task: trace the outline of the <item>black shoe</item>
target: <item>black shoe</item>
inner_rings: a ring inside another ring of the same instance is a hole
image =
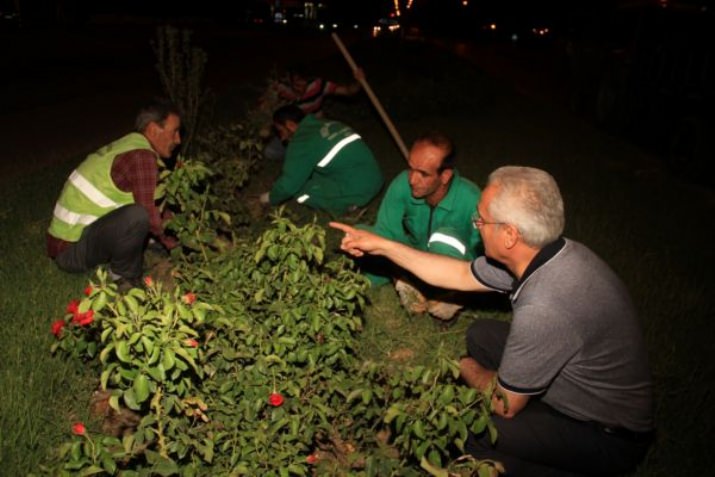
[[[146,251],[157,255],[164,256],[169,256],[169,251],[164,247],[165,246],[158,241],[150,238],[147,244]]]
[[[144,285],[141,277],[130,278],[120,277],[116,282],[119,293],[123,294],[134,288],[143,289]]]
[[[444,320],[431,316],[432,319],[435,324],[440,332],[446,332],[450,330],[457,322],[459,317],[459,312],[455,316],[447,320]]]

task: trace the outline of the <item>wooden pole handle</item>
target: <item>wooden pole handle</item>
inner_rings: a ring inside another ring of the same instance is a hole
[[[402,139],[374,92],[365,78],[359,78],[358,80],[367,94],[373,105],[377,110],[403,155],[406,160],[409,156],[409,152]],[[334,31],[331,35],[334,41],[338,47],[354,73],[357,71],[358,67],[347,49],[337,34]]]

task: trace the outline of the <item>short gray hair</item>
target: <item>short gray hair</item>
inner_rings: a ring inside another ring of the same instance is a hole
[[[156,98],[144,105],[140,110],[135,120],[135,131],[138,132],[143,133],[150,123],[154,122],[163,127],[165,120],[172,114],[180,117],[180,113],[178,107],[169,100],[161,98]]]
[[[536,168],[517,166],[506,166],[497,169],[490,174],[487,186],[497,186],[497,191],[489,206],[489,212],[494,221],[507,223],[516,227],[527,245],[540,248],[559,238],[563,232],[565,223],[563,201],[557,183],[551,175],[544,171]]]

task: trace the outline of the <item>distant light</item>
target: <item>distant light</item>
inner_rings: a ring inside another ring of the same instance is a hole
[[[321,23],[319,26],[319,29],[322,30],[325,28],[325,25]]]
[[[519,39],[517,34],[515,33],[514,32],[511,36],[511,41],[513,42],[517,42],[518,40]]]
[[[337,29],[338,25],[335,23],[333,23],[332,26],[333,29]]]
[[[358,29],[359,28],[357,24],[354,24],[353,27],[354,29]]]
[[[494,23],[493,23],[489,25],[489,29],[493,31],[495,31],[497,29],[497,25]]]
[[[462,6],[466,7],[467,5],[468,7],[468,0],[463,0],[462,2]]]
[[[283,19],[282,22],[282,24],[286,24],[288,23],[287,19]]]

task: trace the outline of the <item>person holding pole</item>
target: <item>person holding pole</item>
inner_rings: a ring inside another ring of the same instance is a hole
[[[492,172],[471,220],[480,231],[486,254],[471,263],[417,249],[335,221],[329,225],[345,233],[340,248],[357,258],[367,254],[383,256],[432,285],[463,291],[508,293],[513,309],[512,323],[486,319],[475,320],[467,332],[467,355],[460,360],[461,376],[466,384],[491,396],[492,419],[498,433],[494,443],[486,433],[470,436],[464,449],[478,459],[501,461],[508,475],[528,476],[619,475],[631,472],[643,458],[654,436],[652,383],[644,339],[629,292],[614,272],[586,246],[562,236],[565,221],[563,201],[554,178],[544,171],[530,167],[506,166]]]
[[[272,86],[279,101],[285,105],[290,104],[297,106],[306,114],[311,114],[317,118],[324,118],[323,108],[324,99],[328,96],[354,96],[361,90],[364,73],[360,67],[354,71],[355,81],[351,83],[343,84],[317,77],[312,77],[306,74],[301,66],[296,66],[289,70],[286,80],[277,82]],[[266,159],[276,161],[284,160],[285,152],[285,146],[278,135],[274,133],[264,147],[263,154]]]

